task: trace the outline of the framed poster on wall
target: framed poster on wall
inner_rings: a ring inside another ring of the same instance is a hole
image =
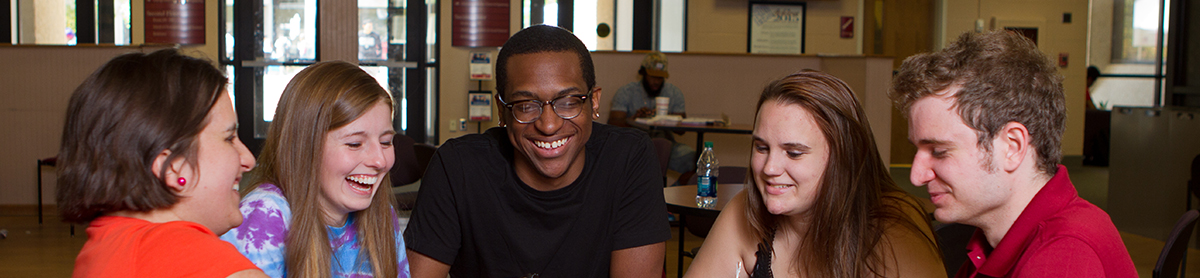
[[[749,15],[747,52],[752,53],[777,54],[804,54],[805,39],[806,3],[802,2],[791,3],[771,2],[750,2]]]

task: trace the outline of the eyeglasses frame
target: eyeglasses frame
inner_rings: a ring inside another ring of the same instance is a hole
[[[518,123],[525,124],[532,123],[540,119],[540,115],[545,112],[544,107],[549,104],[554,114],[565,120],[571,120],[583,114],[581,109],[579,113],[570,117],[564,117],[558,113],[553,102],[570,97],[579,97],[585,104],[592,96],[594,91],[589,89],[588,94],[580,94],[566,95],[544,102],[540,100],[536,99],[522,100],[511,103],[507,103],[500,94],[496,96],[501,105],[509,110],[509,112]],[[518,104],[522,102],[528,102],[541,103],[538,107],[541,111],[539,111],[538,116],[531,120],[527,121],[522,121],[512,112],[514,104]]]

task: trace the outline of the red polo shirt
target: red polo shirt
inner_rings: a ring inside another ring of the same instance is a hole
[[[960,269],[955,277],[1137,277],[1136,270],[1118,232],[1107,213],[1078,196],[1065,167],[1059,164],[1057,174],[1038,192],[994,249],[988,243],[981,230],[977,230],[967,246],[969,259]]]

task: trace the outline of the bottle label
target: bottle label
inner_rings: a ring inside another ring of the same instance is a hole
[[[697,195],[701,197],[716,197],[717,186],[716,181],[709,176],[701,176],[697,178]]]

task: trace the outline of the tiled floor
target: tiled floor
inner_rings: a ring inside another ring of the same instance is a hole
[[[53,208],[47,208],[45,224],[38,224],[36,213],[32,206],[0,206],[0,226],[7,234],[6,238],[0,240],[0,278],[9,277],[70,277],[74,258],[87,238],[80,227],[76,227],[77,234],[73,237],[69,235],[70,226],[59,221]],[[1082,197],[1104,209],[1107,192],[1108,173],[1107,168],[1075,166],[1067,163],[1073,181]],[[1141,277],[1149,277],[1163,245],[1161,241],[1123,232],[1122,236]],[[677,239],[673,238],[666,243],[667,252],[665,269],[668,277],[676,277]],[[918,196],[927,196],[922,189],[913,187],[907,182],[908,168],[893,168],[892,175],[902,187],[911,191]],[[1188,259],[1187,277],[1200,277],[1200,250],[1190,249]],[[689,250],[702,244],[701,238],[688,234],[685,241],[685,249]],[[685,271],[692,259],[684,258]],[[672,236],[678,236],[677,228],[672,228]]]

